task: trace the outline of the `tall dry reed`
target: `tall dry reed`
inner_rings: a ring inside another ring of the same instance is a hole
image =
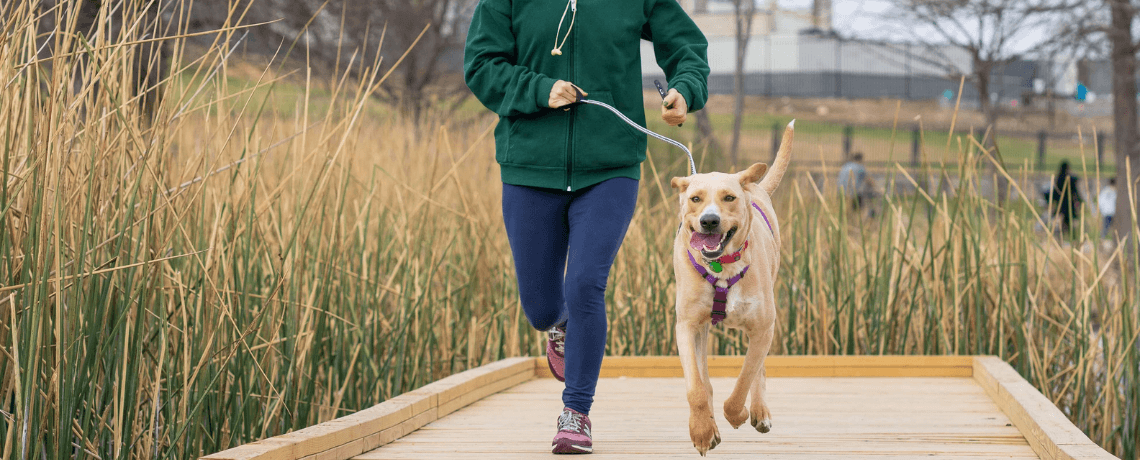
[[[190,458],[309,425],[364,408],[443,376],[508,356],[541,354],[543,339],[529,326],[519,307],[509,247],[502,229],[497,168],[493,161],[492,118],[430,114],[415,122],[379,111],[368,95],[385,77],[378,63],[354,62],[360,78],[315,82],[313,75],[265,69],[249,80],[226,79],[231,63],[225,59],[242,30],[229,27],[203,56],[188,60],[176,38],[169,89],[152,122],[145,121],[129,94],[130,47],[146,30],[86,42],[67,29],[56,31],[56,59],[37,62],[33,12],[14,7],[0,42],[2,178],[0,195],[0,458]],[[784,237],[778,354],[998,354],[1009,361],[1097,442],[1124,458],[1137,458],[1140,407],[1136,255],[1095,249],[1099,241],[1065,241],[1034,229],[1032,200],[1014,193],[1008,203],[996,204],[976,189],[993,174],[986,152],[962,147],[958,169],[923,176],[960,178],[956,190],[888,196],[874,218],[852,214],[826,185],[792,172],[776,197]],[[610,279],[607,298],[611,355],[674,354],[671,248],[677,205],[667,179],[686,170],[678,153],[652,144],[633,222]],[[717,331],[714,340],[720,354],[744,351],[739,335]],[[75,87],[70,76],[83,65],[94,77]],[[813,146],[800,144],[795,155],[809,158]]]

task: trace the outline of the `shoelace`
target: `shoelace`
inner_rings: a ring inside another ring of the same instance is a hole
[[[565,340],[564,342],[565,333],[560,330],[556,328],[552,328],[552,329],[548,331],[549,340],[555,343],[555,350],[559,353],[564,354]]]
[[[565,409],[559,418],[559,431],[569,431],[577,433],[582,432],[581,416]]]

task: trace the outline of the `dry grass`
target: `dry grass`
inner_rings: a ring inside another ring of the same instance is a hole
[[[24,66],[35,53],[29,15],[16,13],[0,44],[0,100],[3,180],[0,190],[0,458],[190,458],[343,415],[457,371],[509,356],[540,354],[542,340],[520,314],[509,249],[503,232],[490,117],[466,122],[435,114],[415,123],[376,109],[367,94],[384,78],[372,63],[359,63],[363,81],[341,80],[320,89],[328,107],[310,112],[316,84],[280,91],[271,68],[246,85],[226,80],[225,48],[213,47],[192,63],[175,56],[176,77],[153,125],[142,122],[122,76],[129,65],[128,36],[43,65]],[[1092,242],[1065,243],[1034,231],[1022,198],[999,207],[972,189],[988,156],[962,148],[959,174],[967,185],[959,194],[891,198],[875,220],[853,216],[805,175],[792,175],[776,196],[785,235],[778,354],[997,354],[1008,360],[1096,441],[1121,457],[1136,458],[1140,438],[1137,337],[1137,259],[1085,249]],[[676,215],[668,178],[686,168],[678,153],[654,143],[645,166],[638,208],[609,283],[610,354],[674,354],[671,245]],[[95,60],[100,83],[72,91],[68,75],[81,57]],[[717,332],[716,352],[741,352],[740,336]],[[265,106],[296,106],[294,115],[264,112]],[[60,50],[83,48],[65,40]]]

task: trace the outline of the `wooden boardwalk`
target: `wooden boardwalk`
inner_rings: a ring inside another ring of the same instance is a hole
[[[724,459],[898,458],[1114,458],[1087,439],[1050,403],[1001,360],[993,357],[778,357],[768,359],[768,403],[773,415],[773,431],[762,435],[746,424],[734,431],[718,411],[716,417],[723,441],[707,455]],[[561,383],[549,377],[544,358],[514,358],[453,376],[356,414],[302,430],[204,457],[217,460],[420,459],[511,459],[555,458],[549,451],[561,405]],[[686,393],[676,357],[606,358],[591,416],[595,449],[592,459],[662,459],[699,457],[688,438]],[[740,363],[740,357],[710,357],[710,372],[718,407],[730,390]]]

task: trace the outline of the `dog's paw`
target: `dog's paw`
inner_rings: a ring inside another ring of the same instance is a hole
[[[749,420],[749,410],[742,404],[737,408],[731,408],[726,401],[724,408],[724,415],[726,419],[732,427],[732,428],[737,429],[747,421]]]
[[[769,414],[767,410],[760,410],[751,412],[750,424],[761,433],[767,433],[771,430],[772,422]]]
[[[711,416],[698,416],[694,417],[690,417],[690,436],[694,446],[701,455],[703,456],[710,450],[716,447],[721,441],[719,431],[714,420]]]

